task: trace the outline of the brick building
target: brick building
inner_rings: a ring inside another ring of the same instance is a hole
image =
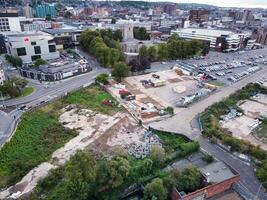
[[[202,22],[208,21],[209,17],[209,11],[207,10],[201,9],[197,9],[199,10],[190,10],[190,13],[189,20],[195,22],[199,23]]]
[[[200,169],[200,170],[203,175],[204,179],[208,184],[208,185],[197,190],[191,193],[187,193],[187,194],[183,191],[178,191],[178,189],[174,188],[172,192],[172,200],[191,200],[195,199],[202,200],[213,197],[214,196],[224,192],[232,188],[232,186],[240,180],[240,175],[232,169],[231,169],[222,162],[218,161],[215,162]]]

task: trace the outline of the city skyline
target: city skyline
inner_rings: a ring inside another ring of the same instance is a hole
[[[253,8],[267,8],[267,1],[265,0],[227,0],[223,1],[219,0],[172,0],[172,2],[179,3],[193,3],[208,4],[223,7],[236,7]]]

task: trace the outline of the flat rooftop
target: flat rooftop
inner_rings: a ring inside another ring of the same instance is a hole
[[[233,173],[229,167],[224,164],[224,163],[220,161],[216,161],[199,169],[204,175],[209,178],[210,182],[210,183],[215,184],[213,183],[218,183],[231,178],[237,175]]]
[[[188,34],[204,35],[208,36],[217,37],[224,35],[240,35],[237,33],[233,33],[235,32],[225,30],[211,29],[207,29],[191,28],[187,28],[183,29],[178,29],[173,31],[173,33],[175,33]]]

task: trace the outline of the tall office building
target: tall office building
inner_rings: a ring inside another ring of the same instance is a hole
[[[56,15],[56,11],[55,4],[44,4],[40,5],[37,5],[35,11],[36,18],[37,17],[45,17],[49,15],[52,17],[55,17]]]

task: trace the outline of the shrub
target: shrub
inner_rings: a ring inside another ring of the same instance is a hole
[[[47,63],[46,61],[40,58],[36,60],[35,59],[34,66],[37,67],[38,67]]]
[[[212,155],[207,154],[203,157],[204,158],[202,159],[208,163],[212,163],[214,161],[214,157]]]
[[[109,78],[108,74],[102,73],[104,74],[100,74],[96,77],[95,81],[97,82],[105,85],[108,84],[108,76]]]

